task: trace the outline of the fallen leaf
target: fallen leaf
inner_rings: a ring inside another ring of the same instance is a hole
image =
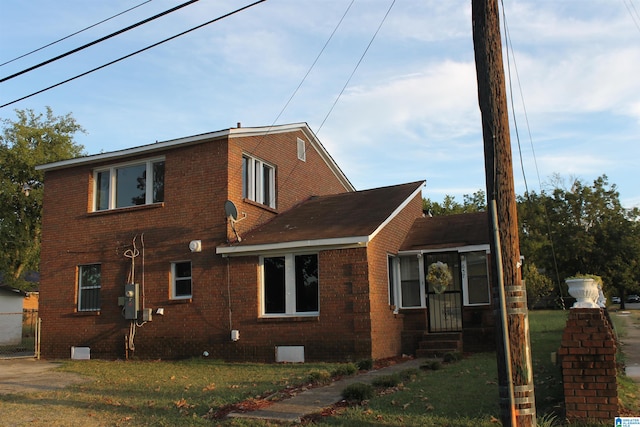
[[[204,391],[210,391],[215,390],[216,386],[215,387],[215,383],[210,383],[210,384],[206,386],[201,390]]]

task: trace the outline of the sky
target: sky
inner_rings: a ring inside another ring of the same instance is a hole
[[[0,119],[15,119],[15,109],[44,112],[47,105],[59,116],[70,113],[87,132],[75,137],[89,155],[235,127],[239,123],[248,128],[306,121],[357,190],[426,180],[423,196],[440,203],[447,194],[462,204],[463,198],[485,188],[482,132],[476,82],[470,0],[268,0],[57,87],[0,108]],[[576,177],[588,185],[604,174],[618,189],[623,207],[640,206],[640,142],[640,0],[502,0],[501,17],[516,195],[547,190],[557,185],[569,186]],[[182,0],[59,0],[2,0],[0,19],[0,64],[0,80],[186,2]],[[0,83],[0,106],[101,66],[248,5],[252,0],[201,0],[168,15],[56,61]],[[65,37],[64,40],[23,57],[16,58]]]

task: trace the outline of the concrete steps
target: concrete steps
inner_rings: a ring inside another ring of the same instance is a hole
[[[444,332],[440,333],[436,332],[434,333],[425,333],[419,343],[416,353],[416,358],[440,358],[447,353],[462,352],[463,350],[463,341],[462,332]]]

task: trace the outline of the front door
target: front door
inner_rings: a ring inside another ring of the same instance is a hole
[[[428,300],[429,328],[429,332],[441,332],[462,331],[462,315],[461,292],[457,291],[452,291],[439,294],[430,291],[427,295]]]
[[[460,258],[457,252],[448,252],[446,253],[439,253],[427,254],[424,258],[425,262],[424,269],[426,272],[431,264],[439,261],[447,264],[452,274],[453,279],[451,284],[444,289],[436,289],[427,282],[427,306],[428,314],[429,332],[449,332],[462,330],[462,300],[460,264]]]

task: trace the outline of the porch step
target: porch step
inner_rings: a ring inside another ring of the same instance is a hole
[[[425,333],[421,339],[417,350],[416,351],[416,357],[433,358],[438,358],[443,356],[447,353],[462,352],[463,348],[463,340],[461,332],[448,332],[444,333]]]

